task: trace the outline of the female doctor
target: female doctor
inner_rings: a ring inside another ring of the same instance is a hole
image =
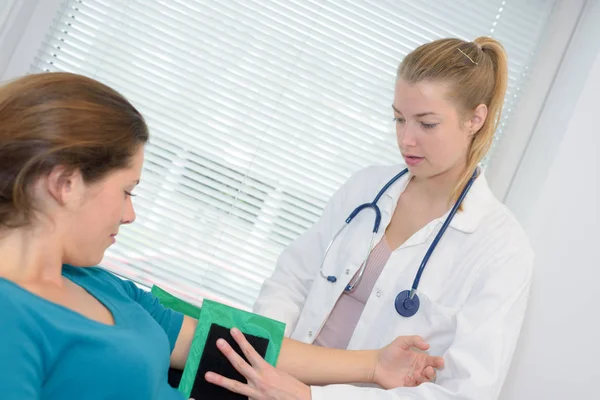
[[[399,66],[392,109],[396,125],[397,141],[406,166],[386,166],[369,167],[355,174],[332,197],[318,222],[282,253],[272,276],[265,283],[253,311],[288,323],[287,335],[302,342],[345,349],[377,349],[400,335],[419,335],[431,344],[430,353],[445,357],[445,367],[438,372],[435,383],[427,382],[417,387],[403,387],[389,390],[349,385],[312,386],[311,399],[380,399],[491,400],[497,398],[510,363],[525,312],[532,272],[533,256],[528,240],[513,216],[493,195],[478,164],[489,149],[499,122],[507,85],[507,61],[503,46],[492,38],[482,37],[470,42],[455,39],[438,40],[421,46],[408,55]],[[351,213],[363,203],[368,205],[350,219]],[[380,225],[374,228],[376,217],[380,212]]]

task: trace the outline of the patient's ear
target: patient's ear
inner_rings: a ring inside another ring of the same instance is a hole
[[[84,193],[85,185],[81,172],[78,170],[73,170],[63,166],[55,166],[46,177],[44,186],[47,193],[58,205],[70,208],[78,205],[81,201]]]

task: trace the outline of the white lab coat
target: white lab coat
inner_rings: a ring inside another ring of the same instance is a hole
[[[436,383],[426,383],[414,388],[399,388],[387,391],[379,388],[349,385],[334,385],[312,388],[312,399],[355,399],[492,400],[497,398],[506,375],[519,333],[526,307],[533,267],[533,253],[526,236],[507,208],[494,198],[484,176],[480,173],[463,203],[464,210],[456,215],[430,259],[421,279],[418,292],[421,304],[418,313],[410,318],[401,317],[394,309],[394,300],[398,293],[410,288],[420,263],[446,216],[432,221],[410,238],[392,254],[375,285],[353,334],[348,349],[378,349],[388,344],[397,336],[420,335],[431,345],[430,354],[444,356],[445,368],[437,373]],[[374,215],[371,211],[363,211],[337,239],[328,256],[324,268],[326,275],[334,275],[339,279],[333,285],[319,275],[320,260],[328,243],[354,208],[373,199],[379,191],[403,166],[379,166],[365,169],[353,175],[331,199],[318,222],[288,247],[279,258],[273,275],[265,282],[253,311],[287,323],[286,334],[300,341],[312,344],[346,285],[356,272],[363,261],[372,232]],[[382,214],[381,226],[375,244],[381,239],[390,221],[399,197],[409,181],[408,173],[389,189],[379,202]]]

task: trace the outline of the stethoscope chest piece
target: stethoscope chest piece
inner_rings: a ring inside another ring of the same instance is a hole
[[[411,290],[405,290],[398,294],[395,300],[395,308],[398,313],[402,316],[407,317],[411,317],[416,314],[419,309],[420,305],[420,301],[418,295],[416,294],[413,295],[412,300],[410,297]]]

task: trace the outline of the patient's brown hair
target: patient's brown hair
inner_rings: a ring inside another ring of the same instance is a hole
[[[149,138],[148,129],[143,117],[134,106],[116,91],[93,79],[70,73],[44,73],[25,76],[0,87],[0,227],[12,228],[30,224],[34,209],[30,191],[33,182],[57,166],[63,166],[72,171],[79,170],[87,184],[100,180],[112,171],[127,167],[133,155]]]

